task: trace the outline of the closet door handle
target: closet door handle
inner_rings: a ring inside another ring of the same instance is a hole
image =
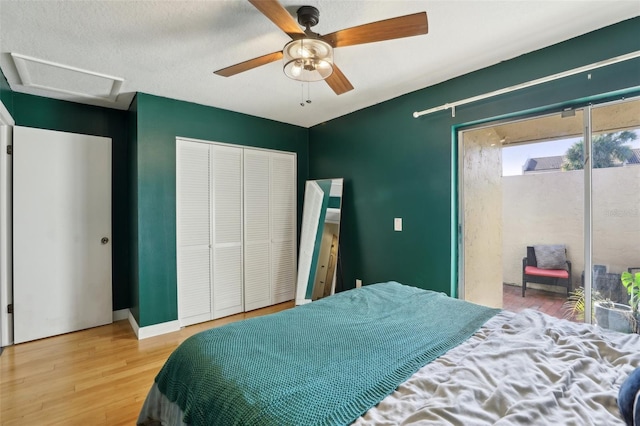
[[[108,243],[109,242],[109,238],[105,237],[104,236],[101,240],[101,242],[103,245]]]

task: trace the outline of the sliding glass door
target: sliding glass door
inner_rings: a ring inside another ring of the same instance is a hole
[[[591,157],[586,159],[585,164],[590,166],[591,223],[586,224],[585,229],[591,232],[591,278],[592,320],[601,327],[629,333],[636,329],[637,294],[628,292],[623,283],[624,273],[640,272],[640,100],[636,99],[592,107],[590,128],[591,142]]]
[[[623,272],[640,270],[640,100],[635,99],[565,111],[544,116],[502,123],[461,131],[459,135],[459,296],[472,302],[514,310],[531,308],[576,321],[595,322],[602,327],[619,328],[610,318],[612,309],[624,311],[622,316],[631,328],[634,324],[630,306],[635,305],[622,283]],[[536,264],[535,253],[538,246],[564,246],[567,262],[554,268]]]

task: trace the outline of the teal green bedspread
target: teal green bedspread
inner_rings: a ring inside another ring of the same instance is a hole
[[[189,338],[172,354],[156,378],[159,389],[170,401],[177,403],[184,413],[184,422],[193,425],[337,425],[350,423],[380,401],[421,367],[467,339],[498,311],[451,298],[443,294],[390,282],[366,286],[275,314],[242,321],[205,331]]]

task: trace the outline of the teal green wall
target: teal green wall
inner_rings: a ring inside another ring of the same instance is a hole
[[[128,110],[128,172],[131,177],[128,184],[129,205],[128,203],[129,212],[128,216],[130,229],[129,236],[129,288],[130,312],[139,323],[140,315],[139,311],[138,260],[138,196],[137,177],[138,173],[137,162],[137,94],[133,100]]]
[[[592,71],[590,81],[585,74],[457,108],[455,119],[448,110],[416,119],[411,116],[414,112],[539,78],[627,53],[640,50],[640,18],[635,18],[562,43],[394,99],[311,128],[309,132],[310,179],[345,177],[340,238],[340,257],[346,289],[354,287],[356,278],[364,279],[364,284],[392,280],[424,288],[451,293],[452,274],[455,280],[455,255],[452,263],[452,231],[457,225],[452,219],[452,198],[457,197],[455,184],[452,180],[452,164],[456,163],[455,144],[451,133],[457,126],[536,108],[559,109],[578,100],[608,92],[640,86],[640,63],[638,59]],[[403,232],[393,232],[393,217],[403,217]]]
[[[298,218],[300,218],[304,186],[308,173],[308,129],[201,105],[138,93],[135,112],[129,111],[136,116],[136,153],[134,183],[136,188],[137,218],[133,229],[137,236],[137,277],[133,285],[137,287],[138,295],[137,306],[132,306],[132,312],[140,326],[147,326],[177,319],[177,307],[175,195],[175,140],[176,136],[294,152],[297,154],[298,192]]]
[[[128,194],[129,178],[127,162],[127,117],[125,111],[96,107],[13,92],[12,96],[13,100],[13,108],[12,115],[16,125],[60,131],[107,137],[112,139],[112,258],[113,310],[128,308],[130,304],[129,285],[129,221]]]

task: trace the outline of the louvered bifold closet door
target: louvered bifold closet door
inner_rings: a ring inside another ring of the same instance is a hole
[[[270,188],[271,195],[270,199],[271,259],[271,303],[275,304],[294,299],[295,295],[296,273],[296,179],[295,156],[290,154],[271,153]]]
[[[271,247],[270,230],[270,207],[270,153],[265,151],[245,149],[244,154],[244,268],[244,296],[245,312],[271,305],[271,296],[270,251]]]
[[[243,150],[239,148],[211,145],[211,151],[213,210],[214,243],[213,258],[213,318],[219,318],[243,311],[243,250],[242,246],[243,234],[242,223],[243,217],[242,174],[243,166]]]
[[[212,313],[210,281],[211,277],[211,232],[210,225],[211,205],[209,145],[206,144],[177,140],[176,161],[177,166],[176,177],[177,192],[176,196],[177,206],[176,212],[177,234],[178,315],[181,326],[210,320]]]

